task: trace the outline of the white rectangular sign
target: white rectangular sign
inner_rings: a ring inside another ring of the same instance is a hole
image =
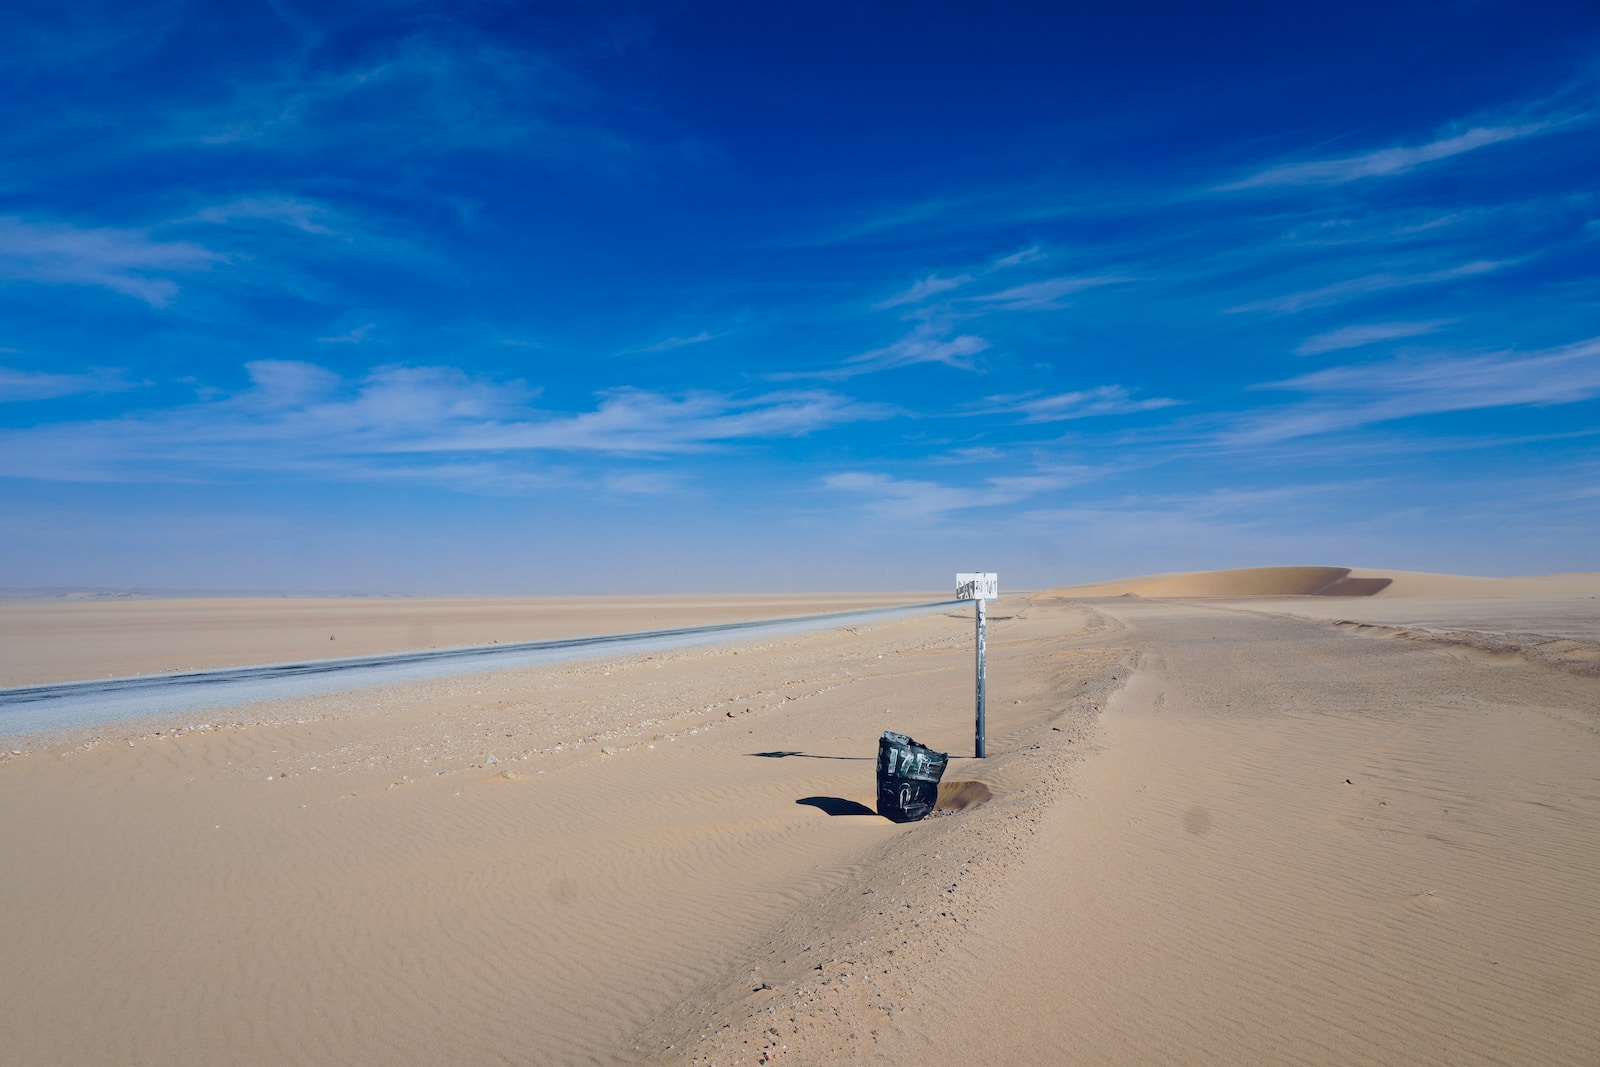
[[[956,577],[956,598],[960,600],[989,600],[998,598],[998,582],[996,573],[958,573]]]

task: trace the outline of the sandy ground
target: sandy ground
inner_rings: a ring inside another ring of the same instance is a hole
[[[1574,656],[1558,662],[1402,626],[1406,598],[1397,588],[1384,623],[1306,617],[1307,596],[1217,601],[1037,594],[991,605],[989,760],[952,759],[946,812],[900,827],[872,814],[875,737],[889,727],[961,756],[971,752],[972,620],[970,611],[663,655],[449,679],[246,709],[231,722],[129,734],[111,730],[0,755],[0,905],[8,918],[7,963],[0,971],[0,1060],[27,1064],[221,1063],[911,1063],[948,1061],[1085,1063],[1593,1063],[1600,1035],[1600,679]],[[1586,618],[1577,579],[1518,597],[1524,616]],[[1451,605],[1433,584],[1426,614],[1449,621]],[[1471,622],[1489,610],[1468,582]]]
[[[253,665],[707,625],[718,623],[827,613],[946,599],[948,592],[891,594],[825,594],[623,597],[389,598],[272,598],[28,600],[0,601],[0,687]]]
[[[1055,807],[1040,827],[1037,851],[948,961],[941,992],[910,1007],[898,1024],[911,1043],[878,1060],[908,1063],[909,1053],[992,1057],[996,1043],[1037,1063],[1310,1064],[1592,1063],[1600,1044],[1600,901],[1593,889],[1600,865],[1600,688],[1594,680],[1515,661],[1462,660],[1443,648],[1359,639],[1315,624],[1238,616],[1202,606],[1101,605],[1143,650],[1134,680],[1115,697],[1101,722],[1104,750],[1076,776],[1081,795]]]

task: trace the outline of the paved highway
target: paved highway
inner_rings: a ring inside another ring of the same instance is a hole
[[[821,629],[923,614],[969,606],[957,600],[907,606],[663,630],[267,665],[0,689],[0,736],[12,736],[175,714],[203,712],[260,701],[302,697],[379,685],[602,656],[642,653]]]

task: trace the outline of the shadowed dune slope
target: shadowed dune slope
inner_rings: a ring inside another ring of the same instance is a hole
[[[1131,594],[1148,597],[1277,596],[1369,596],[1380,592],[1393,582],[1389,577],[1353,577],[1350,568],[1301,566],[1255,568],[1221,571],[1155,575],[1075,587],[1064,591],[1082,595],[1109,596]]]

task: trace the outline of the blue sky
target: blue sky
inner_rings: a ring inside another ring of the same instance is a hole
[[[1510,574],[1600,569],[1600,11],[1592,3],[1239,5],[690,3],[312,5],[8,3],[0,117],[0,586],[500,593],[944,588],[957,570],[998,570],[1004,590],[1169,570],[1305,563]]]

